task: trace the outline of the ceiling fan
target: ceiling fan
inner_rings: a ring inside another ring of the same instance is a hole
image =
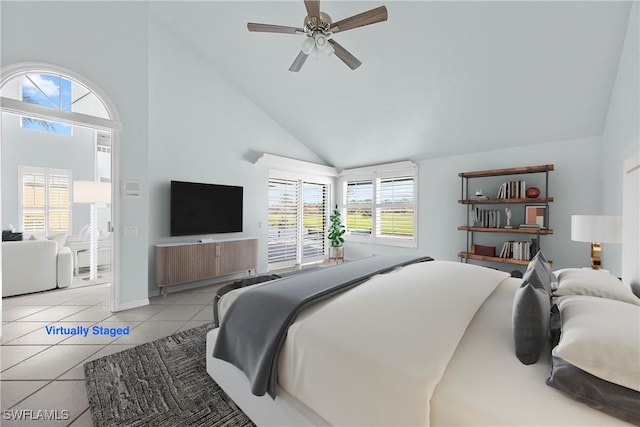
[[[329,15],[320,11],[319,0],[304,0],[307,13],[302,28],[267,24],[247,23],[248,30],[254,32],[265,32],[291,34],[302,34],[306,35],[300,52],[291,65],[288,71],[298,72],[301,68],[310,54],[317,54],[321,56],[328,56],[333,53],[349,67],[354,70],[361,65],[360,61],[337,42],[330,37],[336,33],[384,21],[388,18],[386,6],[381,6],[365,12],[344,19],[334,23]]]

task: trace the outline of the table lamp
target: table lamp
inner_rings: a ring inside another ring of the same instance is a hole
[[[600,269],[601,263],[601,243],[622,243],[622,216],[610,215],[571,215],[571,241],[587,242],[591,242],[591,267],[594,269]]]

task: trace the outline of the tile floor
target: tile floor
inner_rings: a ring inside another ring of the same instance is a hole
[[[61,426],[88,427],[92,425],[84,383],[83,363],[107,355],[172,334],[178,331],[198,326],[213,321],[212,302],[216,291],[220,285],[200,288],[169,294],[166,298],[158,297],[150,298],[150,305],[117,313],[109,312],[109,284],[81,288],[57,290],[2,299],[2,333],[0,349],[0,386],[1,404],[0,425],[5,426]],[[45,327],[49,325],[69,327],[98,325],[108,327],[131,327],[130,336],[111,337],[89,335],[85,338],[79,336],[47,335]],[[30,413],[21,410],[32,410],[30,421],[17,421],[10,418]],[[58,420],[41,420],[46,414],[37,410],[44,411]]]

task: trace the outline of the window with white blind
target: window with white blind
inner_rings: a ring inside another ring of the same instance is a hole
[[[325,258],[328,203],[328,184],[311,182],[299,179],[293,179],[271,177],[269,181],[268,204],[268,262],[270,267],[281,267],[317,261]]]
[[[38,167],[19,166],[19,175],[20,225],[23,233],[43,232],[47,234],[54,232],[68,232],[71,224],[71,171]]]
[[[343,194],[343,210],[348,240],[354,241],[401,246],[417,247],[417,167],[411,161],[342,171],[341,177]]]

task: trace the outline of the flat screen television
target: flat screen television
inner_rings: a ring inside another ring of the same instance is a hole
[[[243,187],[203,183],[176,181],[171,181],[171,203],[170,236],[177,236],[239,232],[243,232]]]

